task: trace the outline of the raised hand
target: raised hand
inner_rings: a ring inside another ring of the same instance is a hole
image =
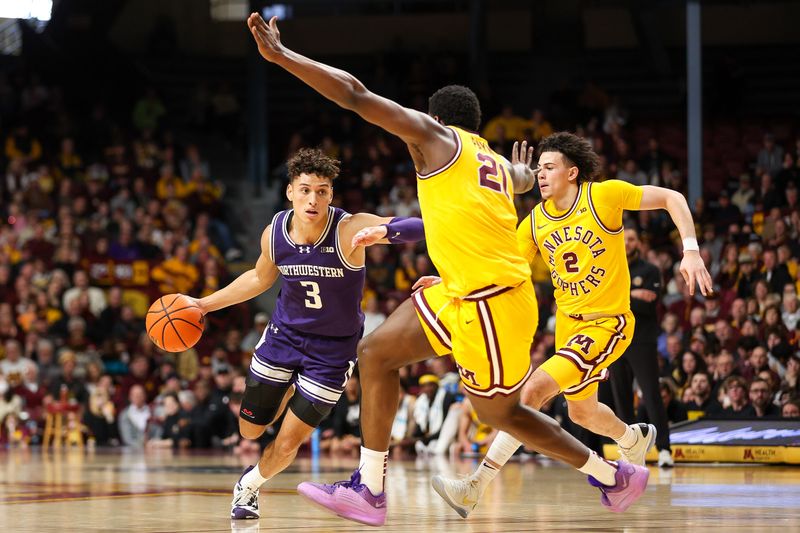
[[[360,246],[366,247],[377,243],[386,237],[387,233],[387,227],[383,224],[378,226],[373,226],[364,228],[358,231],[352,238],[352,244],[353,248]]]
[[[684,256],[681,262],[680,271],[688,287],[690,295],[694,295],[695,291],[695,284],[699,285],[702,295],[707,296],[713,292],[713,282],[703,260],[698,252],[692,251],[684,252]]]
[[[530,168],[533,158],[535,148],[527,146],[527,141],[523,141],[520,145],[519,141],[515,141],[512,148],[511,161],[512,165],[520,163]]]
[[[284,52],[284,48],[280,40],[280,33],[277,26],[277,16],[273,16],[268,23],[257,13],[252,13],[249,17],[247,21],[248,26],[257,44],[260,53],[267,61],[274,62]]]
[[[437,284],[441,283],[441,278],[437,276],[423,276],[417,280],[412,287],[412,291],[417,291],[415,290],[427,288]]]

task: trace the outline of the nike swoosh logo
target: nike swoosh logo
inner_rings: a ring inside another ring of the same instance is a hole
[[[475,320],[473,319],[471,320],[469,320],[464,323],[469,324],[473,322]]]
[[[537,226],[537,230],[538,230],[542,229],[546,227],[546,225],[542,225],[544,226]]]

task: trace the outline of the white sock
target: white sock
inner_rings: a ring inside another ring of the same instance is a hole
[[[506,432],[499,432],[489,449],[485,458],[481,463],[474,475],[479,481],[481,486],[484,488],[491,482],[498,473],[500,469],[487,462],[487,459],[498,465],[501,468],[506,463],[519,447],[522,443]]]
[[[243,486],[247,486],[256,489],[260,488],[269,478],[266,478],[261,475],[260,469],[258,464],[242,477],[241,483]]]
[[[585,474],[590,475],[603,484],[609,486],[615,486],[616,482],[615,478],[616,468],[613,464],[601,458],[593,451],[592,451],[585,465],[578,470]]]
[[[359,468],[361,476],[361,482],[366,485],[373,495],[380,495],[384,490],[384,483],[388,461],[388,451],[381,452],[369,449],[362,446],[360,450],[360,461]]]
[[[626,429],[622,436],[618,439],[615,440],[619,446],[623,448],[630,448],[636,444],[638,438],[632,426],[626,424]]]

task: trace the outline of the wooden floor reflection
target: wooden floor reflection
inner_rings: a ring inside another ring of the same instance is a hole
[[[256,522],[232,523],[228,518],[231,487],[241,472],[241,459],[224,455],[66,451],[45,453],[35,450],[0,451],[0,531],[125,531],[148,532],[286,531],[378,531],[332,517],[307,505],[293,490],[299,482],[310,479],[330,481],[347,478],[355,465],[355,459],[302,459],[266,485],[260,499],[262,518]],[[486,494],[484,499],[467,521],[462,520],[431,491],[428,478],[436,472],[457,475],[470,472],[474,463],[432,459],[391,463],[388,482],[389,516],[385,531],[487,532],[502,531],[759,531],[800,531],[800,469],[792,467],[720,465],[708,466],[680,466],[671,470],[651,469],[651,481],[646,495],[623,516],[610,513],[600,506],[598,492],[589,486],[582,475],[546,460],[508,464]]]

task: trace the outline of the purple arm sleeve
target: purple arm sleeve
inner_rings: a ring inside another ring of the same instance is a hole
[[[424,239],[424,228],[422,219],[415,217],[394,217],[388,224],[384,224],[387,229],[387,233],[386,237],[390,243],[395,244],[409,242],[416,242]]]

